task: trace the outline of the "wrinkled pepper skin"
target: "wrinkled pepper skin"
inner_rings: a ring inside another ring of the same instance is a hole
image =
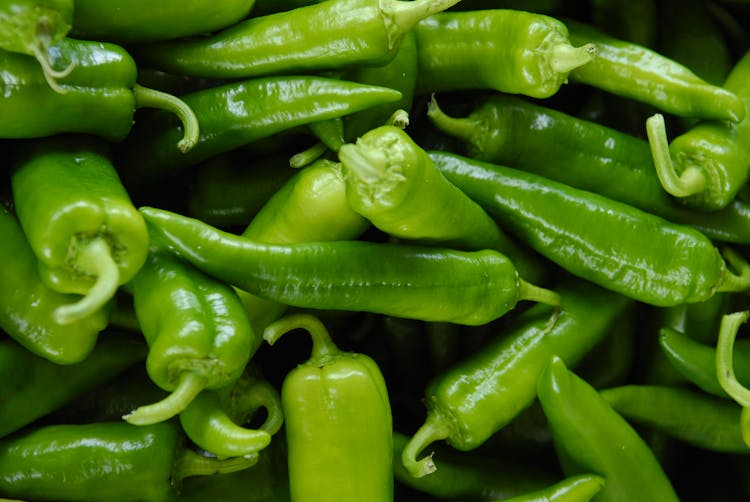
[[[69,293],[86,294],[94,282],[91,272],[79,265],[77,253],[92,240],[101,239],[106,242],[119,273],[119,285],[128,282],[145,262],[149,243],[146,224],[131,201],[110,160],[107,148],[103,143],[85,136],[56,136],[35,141],[19,153],[12,177],[13,196],[20,222],[39,263],[40,275],[48,286],[58,291]]]
[[[137,500],[148,502],[164,502],[175,500],[177,488],[173,481],[173,471],[182,439],[179,428],[170,422],[140,427],[121,422],[101,422],[82,425],[57,425],[45,427],[0,441],[0,495],[34,500],[131,502]]]
[[[110,379],[123,372],[128,367],[145,358],[146,352],[145,344],[120,333],[107,332],[98,342],[94,349],[85,360],[73,365],[59,365],[37,356],[12,340],[0,340],[0,407],[3,411],[0,417],[0,437],[15,431],[93,389],[103,385]]]
[[[295,501],[336,502],[347,500],[386,502],[393,500],[392,439],[392,416],[385,382],[377,364],[366,354],[339,351],[321,322],[312,316],[303,314],[284,318],[270,325],[263,336],[271,343],[286,332],[299,327],[307,329],[314,340],[310,359],[299,365],[284,378],[281,394],[285,420],[291,498]],[[274,333],[269,338],[269,329]]]
[[[0,52],[0,85],[3,89],[3,98],[0,102],[0,116],[16,118],[0,122],[0,138],[28,138],[45,136],[65,132],[76,132],[97,135],[111,141],[123,140],[132,126],[135,106],[134,88],[137,71],[135,62],[124,49],[113,44],[89,41],[82,41],[66,38],[49,48],[50,64],[56,69],[72,68],[69,75],[59,79],[58,83],[63,93],[58,92],[51,88],[36,60],[23,55],[4,51]]]
[[[0,272],[6,284],[13,286],[0,288],[0,328],[31,352],[56,364],[75,364],[86,358],[93,349],[99,333],[107,326],[109,316],[107,311],[103,309],[75,323],[64,325],[53,322],[53,311],[76,300],[76,296],[57,292],[47,287],[39,276],[38,263],[17,219],[4,208],[0,208],[0,233],[4,243],[0,248]]]
[[[162,0],[156,3],[130,0],[76,0],[73,21],[73,35],[79,38],[128,44],[170,39],[207,33],[224,28],[246,17],[254,6],[255,0],[223,0],[219,2],[211,2],[203,0]]]

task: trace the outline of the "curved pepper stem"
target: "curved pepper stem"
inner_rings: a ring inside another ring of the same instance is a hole
[[[266,410],[267,416],[265,421],[257,429],[273,435],[279,431],[284,421],[283,411],[281,398],[276,390],[271,384],[264,380],[254,378],[249,387],[243,387],[239,389],[237,393],[233,393],[233,404],[244,416],[251,416],[258,410],[262,408]]]
[[[183,138],[177,145],[179,150],[183,153],[185,153],[192,149],[198,141],[200,132],[199,123],[197,117],[191,108],[183,101],[177,97],[167,93],[135,84],[133,91],[135,96],[136,108],[141,108],[145,107],[154,108],[165,110],[176,114],[182,123],[184,132]]]
[[[312,339],[312,344],[311,355],[309,359],[309,364],[324,364],[341,351],[338,348],[333,342],[327,329],[323,323],[316,317],[312,315],[303,313],[301,314],[292,314],[275,321],[265,328],[263,335],[264,340],[271,345],[272,345],[284,334],[295,329],[304,329],[309,333]]]
[[[243,470],[251,467],[257,464],[259,458],[258,454],[250,455],[243,457],[235,457],[227,459],[219,459],[202,455],[190,449],[183,449],[177,460],[174,471],[174,477],[178,480],[193,476],[197,476],[221,474],[226,474]]]
[[[175,389],[167,397],[153,404],[141,406],[122,418],[128,422],[135,425],[148,425],[157,423],[168,420],[183,411],[206,386],[206,379],[202,376],[192,372],[187,371],[182,373],[179,381]]]
[[[561,74],[566,74],[575,69],[589,62],[596,56],[597,48],[594,43],[590,43],[577,47],[567,44],[562,43],[554,46],[551,50],[549,64],[553,72]]]
[[[736,273],[732,272],[727,266],[722,271],[720,281],[715,290],[717,292],[733,292],[744,291],[750,288],[750,265],[744,258],[731,248],[726,247],[722,249],[722,254],[726,262]]]
[[[724,315],[721,322],[716,352],[716,364],[717,378],[721,386],[728,395],[743,407],[740,418],[742,436],[745,443],[750,447],[750,390],[743,386],[736,378],[733,365],[733,352],[735,339],[741,325],[747,321],[750,316],[750,311],[742,311],[731,314]]]
[[[434,452],[418,460],[419,454],[431,444],[436,441],[446,439],[451,435],[451,430],[447,422],[443,419],[442,415],[431,410],[428,414],[426,421],[417,431],[406,445],[402,452],[401,459],[403,465],[406,470],[411,476],[419,478],[429,474],[435,471],[436,467],[432,457]]]
[[[646,124],[647,135],[657,175],[663,188],[670,194],[676,197],[683,198],[705,191],[707,183],[706,173],[698,167],[692,166],[686,169],[680,175],[676,171],[669,150],[669,145],[663,115],[657,113],[647,119]]]
[[[427,105],[427,116],[440,130],[452,136],[465,141],[469,141],[478,129],[480,129],[480,121],[469,117],[459,118],[450,116],[444,113],[438,104],[433,93]]]
[[[329,149],[324,143],[319,141],[303,151],[297,153],[290,157],[289,166],[295,169],[300,169],[312,163],[323,155]]]
[[[89,316],[104,306],[114,295],[119,284],[120,276],[118,267],[114,260],[109,246],[104,238],[99,237],[89,241],[79,250],[75,260],[74,266],[77,271],[92,275],[96,277],[94,284],[85,296],[75,303],[58,307],[53,313],[54,321],[60,324],[70,324]]]
[[[75,62],[71,62],[64,70],[55,70],[52,65],[49,59],[48,44],[41,42],[33,45],[32,50],[34,56],[41,66],[45,79],[50,87],[56,92],[60,94],[66,94],[67,90],[61,87],[57,81],[70,75],[75,66]]]

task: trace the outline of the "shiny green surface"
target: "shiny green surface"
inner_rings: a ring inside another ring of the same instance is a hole
[[[26,54],[33,55],[35,50],[44,49],[48,46],[58,42],[68,33],[71,28],[73,16],[73,0],[5,0],[0,5],[0,48],[4,50]]]

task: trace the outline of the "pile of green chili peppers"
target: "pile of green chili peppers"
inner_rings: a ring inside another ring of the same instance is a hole
[[[123,502],[256,501],[326,502],[463,501],[738,501],[750,499],[750,130],[750,0],[197,0],[8,0],[0,3],[0,433],[0,500]]]

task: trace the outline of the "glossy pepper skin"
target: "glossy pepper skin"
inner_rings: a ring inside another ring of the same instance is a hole
[[[274,76],[221,85],[182,96],[183,101],[194,111],[200,125],[200,134],[194,147],[188,153],[182,153],[175,145],[182,135],[182,126],[169,114],[155,112],[136,123],[132,132],[117,150],[117,166],[127,185],[141,186],[163,174],[193,165],[220,153],[232,150],[297,126],[344,115],[386,102],[398,100],[401,96],[400,92],[391,89],[328,78],[312,76]]]
[[[40,277],[51,288],[57,291],[85,295],[80,301],[57,314],[57,322],[68,322],[91,314],[111,299],[117,287],[129,281],[145,262],[148,249],[148,235],[145,222],[134,206],[109,159],[107,147],[97,140],[84,136],[67,137],[58,136],[34,141],[18,153],[11,181],[16,210],[25,234],[38,260]]]
[[[427,114],[433,124],[442,131],[463,141],[466,145],[468,156],[483,161],[521,169],[585,190],[592,191],[663,217],[673,222],[691,225],[713,239],[728,242],[744,243],[750,240],[750,214],[746,205],[738,201],[717,212],[709,212],[688,209],[664,191],[655,170],[648,142],[618,130],[516,97],[497,95],[482,100],[466,117],[452,117],[442,111],[434,99],[429,103]]]
[[[729,205],[750,178],[750,119],[742,119],[735,123],[724,121],[704,121],[697,124],[684,133],[676,137],[668,144],[663,119],[657,115],[648,119],[647,128],[657,170],[665,190],[689,207],[705,211],[719,210]],[[750,52],[747,52],[733,67],[722,87],[728,91],[736,94],[745,109],[750,106]]]
[[[204,0],[170,0],[153,3],[128,0],[118,0],[103,2],[96,0],[75,0],[72,34],[78,38],[107,41],[125,44],[171,39],[217,31],[233,24],[247,16],[254,5],[254,0],[223,0],[219,2],[208,2]]]
[[[436,468],[429,456],[418,460],[417,456],[432,442],[444,439],[454,448],[464,451],[477,448],[531,404],[535,397],[537,379],[552,355],[558,354],[570,364],[574,364],[607,335],[609,328],[630,303],[626,298],[600,289],[592,285],[577,280],[555,287],[561,297],[562,307],[556,318],[549,307],[538,305],[523,314],[507,332],[500,333],[485,347],[432,379],[425,390],[426,420],[403,450],[402,461],[408,472],[417,477],[427,475]]]
[[[72,67],[57,71],[51,67],[48,51],[50,46],[62,40],[71,29],[73,20],[73,0],[7,0],[0,5],[0,49],[7,51],[33,56],[37,59],[46,80],[52,89],[58,92],[62,91],[56,80],[67,75]]]
[[[679,225],[613,200],[532,174],[443,152],[434,152],[430,155],[446,177],[486,209],[508,231],[537,251],[573,274],[630,297],[657,306],[672,306],[683,303],[703,301],[720,291],[747,290],[748,268],[738,254],[724,252],[731,266],[738,269],[738,275],[732,272],[712,242],[700,232],[688,226]]]
[[[206,273],[255,295],[293,306],[308,308],[371,312],[425,320],[446,321],[469,325],[482,324],[503,315],[524,299],[557,305],[560,300],[554,292],[532,285],[520,278],[514,266],[507,257],[493,250],[467,252],[448,249],[359,241],[318,242],[287,245],[265,244],[224,232],[198,221],[172,212],[142,206],[140,210],[159,236],[171,250]]]
[[[54,68],[70,68],[57,82],[58,90],[50,88],[42,70],[34,60],[23,55],[0,50],[0,65],[4,70],[0,76],[0,84],[4,89],[4,98],[0,103],[0,115],[19,119],[0,123],[0,138],[34,138],[69,132],[95,135],[110,141],[120,141],[127,136],[133,123],[135,109],[146,106],[164,108],[179,115],[185,127],[185,135],[177,140],[180,150],[188,150],[195,141],[198,129],[193,113],[176,97],[140,86],[136,82],[137,70],[135,62],[123,48],[114,44],[65,38],[49,48],[50,65]]]
[[[417,93],[425,93],[473,89],[491,89],[502,92],[544,98],[554,95],[567,80],[568,72],[579,66],[588,64],[595,56],[596,48],[591,44],[575,47],[571,46],[566,26],[555,18],[523,11],[503,9],[439,13],[423,20],[416,26],[418,65]]]
[[[94,348],[99,334],[107,325],[109,316],[106,309],[102,309],[87,317],[66,325],[57,324],[53,319],[53,314],[58,308],[69,305],[77,300],[76,296],[55,291],[47,287],[39,275],[38,262],[18,220],[4,208],[0,208],[0,233],[3,237],[3,244],[0,248],[0,269],[7,284],[13,286],[0,289],[0,328],[34,354],[57,364],[73,364],[83,361]]]
[[[568,370],[564,362],[558,357],[554,357],[539,378],[538,395],[551,430],[557,453],[566,475],[595,472],[607,480],[598,495],[598,500],[648,500],[675,501],[679,500],[670,482],[652,452],[635,431],[590,385]]]
[[[393,500],[392,435],[392,417],[385,381],[375,361],[365,354],[340,351],[333,342],[324,325],[315,317],[304,314],[279,319],[264,330],[264,339],[272,344],[285,333],[298,327],[308,331],[313,341],[310,358],[285,376],[281,392],[285,421],[291,500],[317,502],[351,500],[386,502]]]
[[[148,374],[157,386],[172,393],[163,400],[153,404],[140,407],[124,418],[130,422],[140,424],[166,420],[183,410],[201,390],[221,388],[235,381],[242,373],[250,357],[261,343],[260,338],[254,336],[239,299],[230,287],[214,280],[165,251],[152,249],[144,265],[131,282],[136,315],[150,349],[146,360]]]
[[[681,64],[643,46],[608,36],[585,24],[571,20],[565,20],[571,39],[575,44],[594,43],[598,47],[597,57],[590,63],[570,71],[570,80],[589,85],[617,95],[652,105],[661,110],[678,116],[737,121],[742,120],[745,114],[744,104],[732,91],[707,83]]]
[[[0,417],[0,438],[55,410],[122,373],[129,367],[146,356],[145,344],[121,333],[107,332],[101,338],[91,353],[80,363],[63,366],[38,357],[12,340],[7,339],[0,341],[0,408],[4,411]]]
[[[183,437],[179,428],[173,421],[140,427],[116,421],[73,425],[55,425],[42,427],[0,441],[0,495],[7,497],[18,497],[36,500],[70,501],[155,502],[169,502],[176,499],[182,478],[188,476],[219,473],[242,469],[253,464],[258,458],[223,462],[213,461],[183,447]]]
[[[135,54],[140,64],[164,70],[172,73],[219,78],[246,78],[273,74],[306,73],[355,65],[383,65],[394,57],[403,37],[421,19],[455,4],[459,0],[419,0],[408,2],[397,0],[329,0],[286,12],[251,18],[209,37],[190,40],[167,42],[145,46]]]

